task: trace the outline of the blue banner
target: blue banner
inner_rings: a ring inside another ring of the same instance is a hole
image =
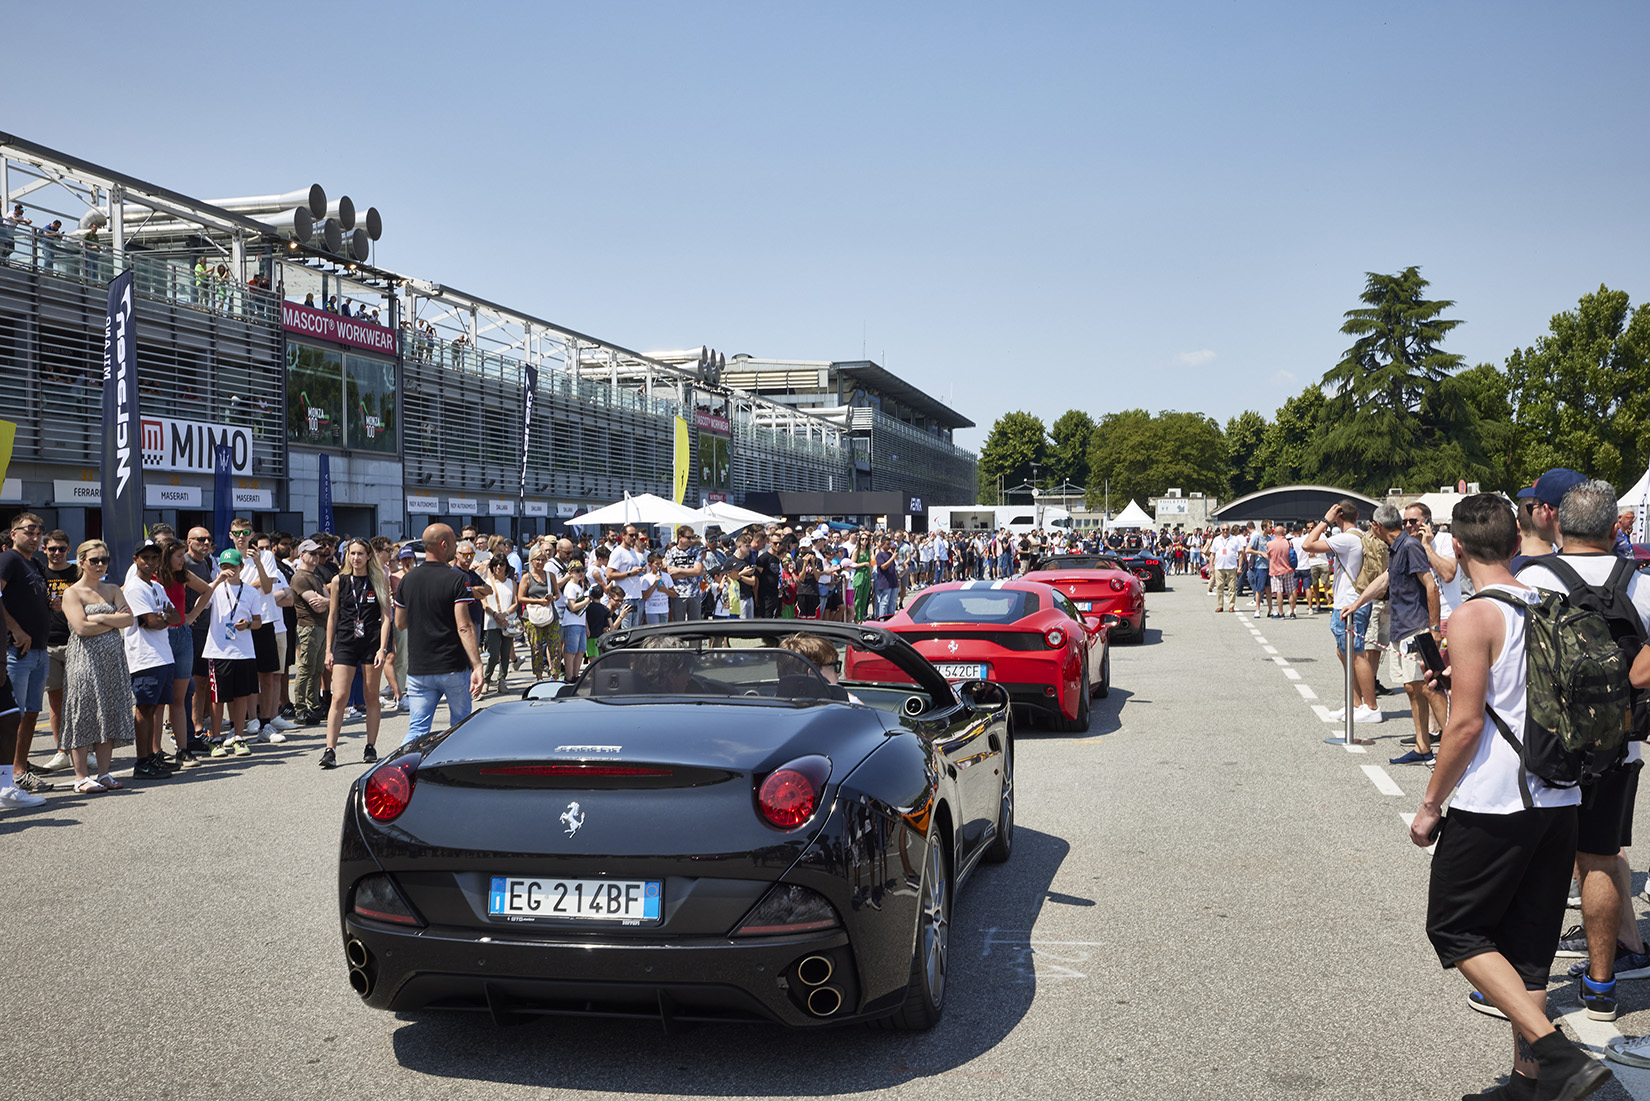
[[[214,478],[212,535],[215,547],[220,551],[232,546],[229,535],[233,514],[232,479],[233,457],[231,445],[226,442],[216,445],[213,458],[213,474]]]
[[[330,456],[322,452],[319,457],[319,531],[330,534],[336,534],[335,528],[330,470]]]
[[[136,332],[132,285],[133,273],[127,270],[109,284],[105,328],[102,410],[102,536],[111,551],[110,577],[121,577],[143,535],[144,483],[142,465],[142,429],[138,404]]]

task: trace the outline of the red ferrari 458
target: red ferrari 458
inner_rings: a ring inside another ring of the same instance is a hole
[[[924,656],[951,682],[984,679],[1004,686],[1017,710],[1041,716],[1056,730],[1079,732],[1089,727],[1091,696],[1103,698],[1109,693],[1110,670],[1107,628],[1098,617],[1086,617],[1071,599],[1046,584],[1017,580],[947,582],[923,590],[902,610],[878,624],[899,634]],[[898,670],[870,667],[883,659],[856,650],[850,652],[844,679],[893,680]]]

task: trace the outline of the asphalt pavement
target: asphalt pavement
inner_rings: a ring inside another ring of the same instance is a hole
[[[54,792],[43,809],[0,814],[0,913],[11,936],[0,987],[0,1062],[14,1097],[45,1098],[416,1098],[757,1097],[1406,1099],[1450,1098],[1491,1085],[1510,1065],[1509,1027],[1467,1008],[1465,981],[1439,967],[1422,930],[1429,854],[1410,845],[1403,816],[1419,803],[1426,769],[1387,765],[1411,730],[1402,695],[1385,697],[1386,723],[1359,729],[1378,743],[1359,754],[1321,741],[1336,731],[1313,708],[1338,706],[1341,680],[1325,615],[1281,622],[1218,614],[1195,578],[1170,578],[1171,592],[1149,594],[1146,640],[1113,649],[1113,689],[1084,735],[1018,730],[1016,853],[1007,865],[986,867],[959,893],[947,1013],[933,1032],[913,1036],[856,1028],[795,1034],[772,1026],[703,1026],[667,1036],[657,1023],[553,1018],[505,1028],[468,1016],[392,1015],[363,1008],[347,984],[336,915],[336,848],[346,788],[361,769],[362,723],[347,726],[336,772],[318,770],[319,729],[175,776],[92,797]],[[1650,981],[1621,983],[1622,1019],[1614,1026],[1564,1023],[1590,1043],[1650,1031]],[[1650,1073],[1615,1067],[1621,1079],[1593,1096],[1650,1099]],[[1575,1011],[1574,979],[1553,984],[1554,1013]],[[381,745],[399,742],[407,717],[386,717]]]

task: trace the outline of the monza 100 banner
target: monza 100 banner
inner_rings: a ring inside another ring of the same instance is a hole
[[[109,284],[105,327],[101,451],[103,538],[111,550],[110,577],[122,577],[143,534],[142,513],[144,498],[141,440],[142,430],[138,401],[136,330],[131,271],[125,271]]]

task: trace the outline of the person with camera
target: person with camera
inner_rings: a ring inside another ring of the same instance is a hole
[[[1352,613],[1384,597],[1390,600],[1392,645],[1388,651],[1388,677],[1403,685],[1409,700],[1415,731],[1414,747],[1389,761],[1393,764],[1424,764],[1434,760],[1429,715],[1445,716],[1448,704],[1442,694],[1427,686],[1421,650],[1421,635],[1428,635],[1435,647],[1443,642],[1440,593],[1425,546],[1416,535],[1421,520],[1402,520],[1396,507],[1383,504],[1374,511],[1371,533],[1389,547],[1389,567],[1356,596],[1349,609]]]
[[[1331,629],[1343,668],[1352,661],[1355,722],[1381,722],[1375,687],[1375,668],[1365,645],[1371,617],[1371,604],[1357,605],[1358,591],[1354,582],[1363,566],[1363,545],[1357,529],[1359,510],[1355,501],[1343,500],[1331,507],[1324,519],[1314,526],[1302,543],[1307,553],[1331,555],[1333,572]]]

